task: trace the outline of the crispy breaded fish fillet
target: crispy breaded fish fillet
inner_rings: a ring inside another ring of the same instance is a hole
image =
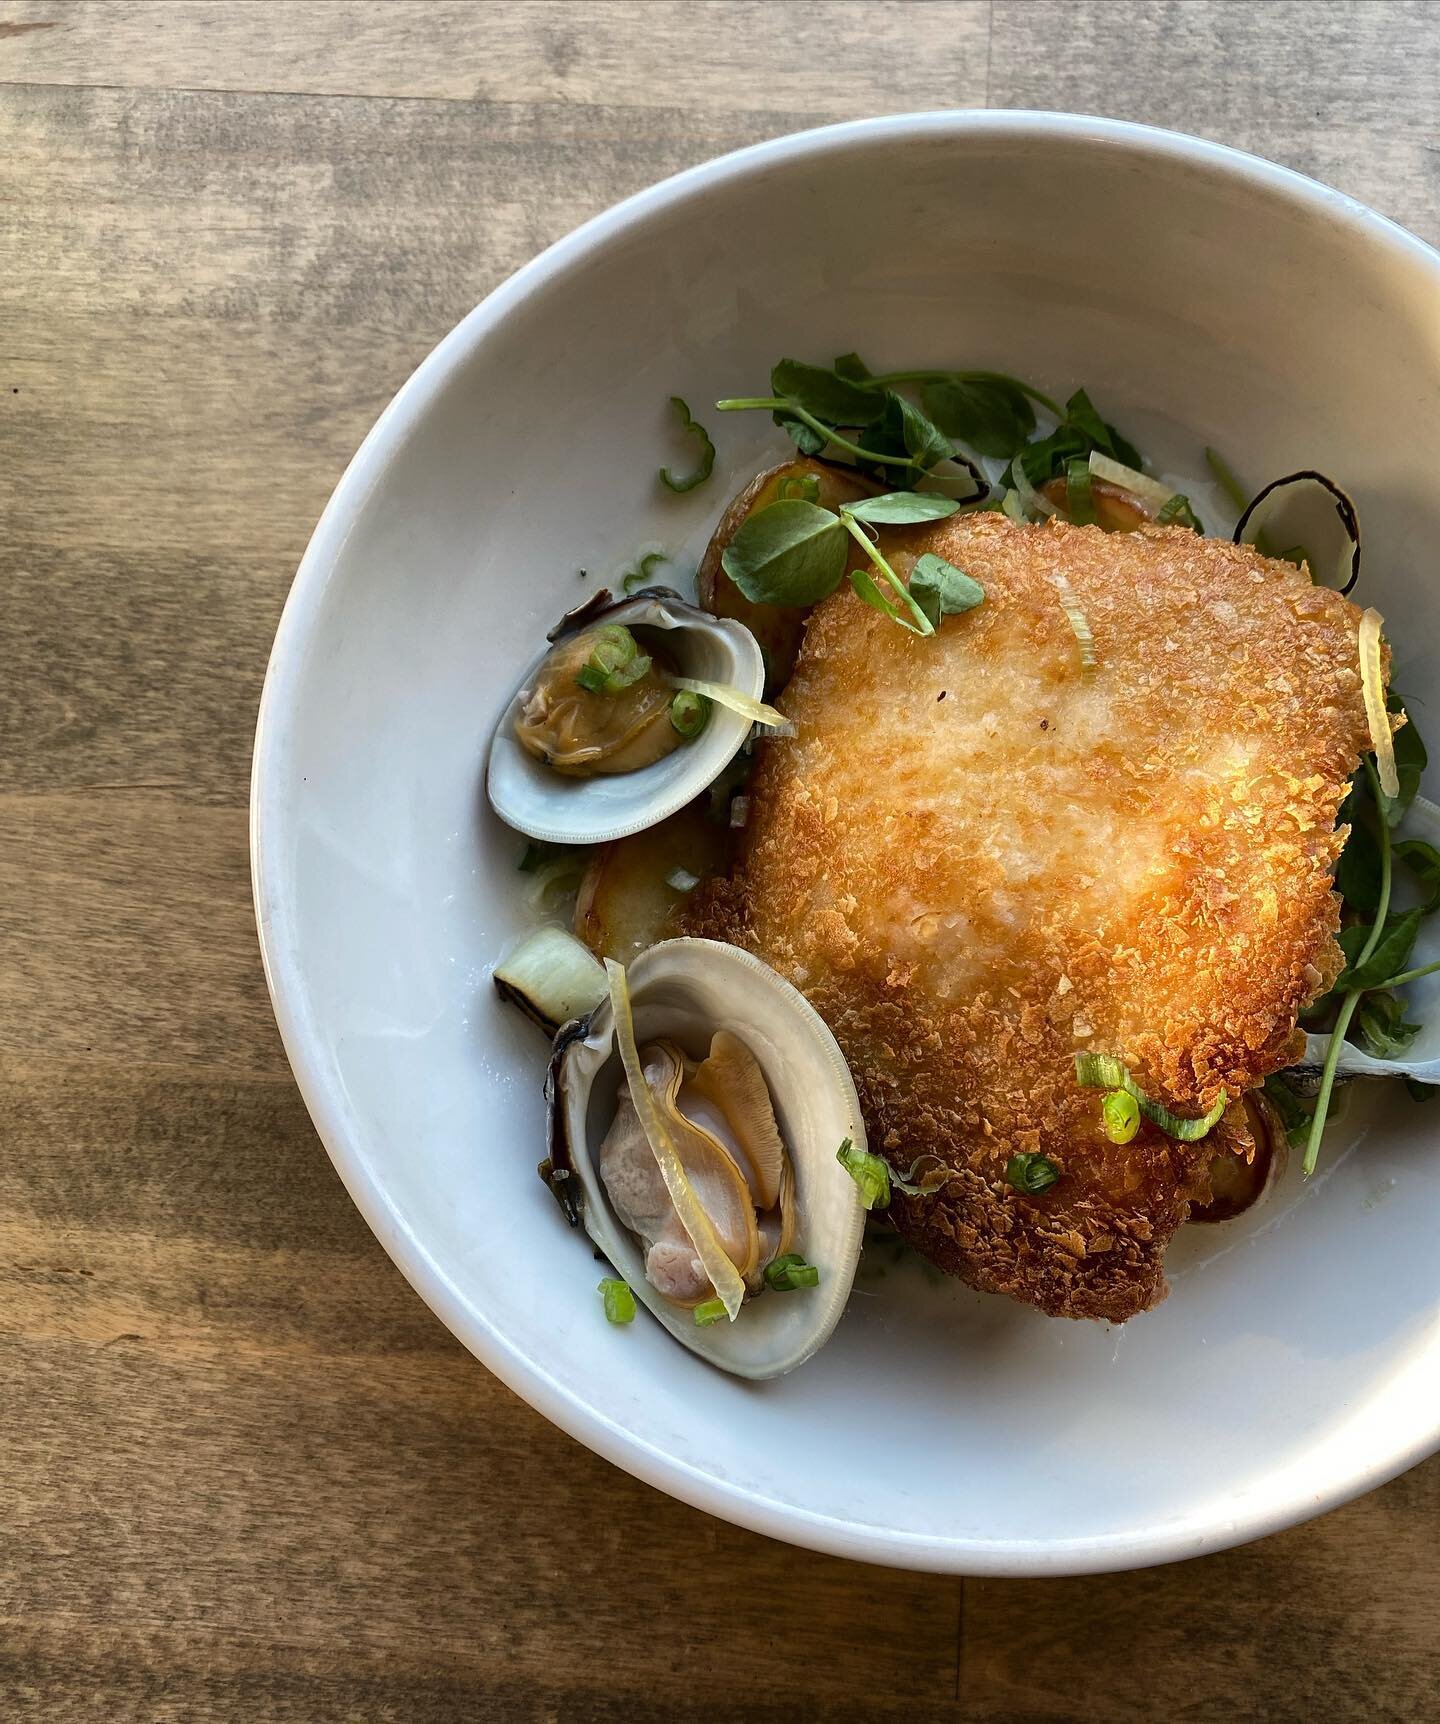
[[[1368,737],[1357,654],[1358,609],[1291,566],[1181,528],[1120,535],[1055,523],[1025,528],[990,512],[887,535],[887,546],[937,551],[984,584],[985,602],[920,640],[868,609],[844,586],[815,610],[782,705],[800,734],[763,745],[740,860],[731,878],[697,895],[690,929],[748,946],[794,982],[823,1014],[851,1062],[873,1148],[900,1170],[937,1155],[951,1175],[935,1195],[897,1199],[891,1217],[917,1248],[976,1287],[1012,1295],[1050,1313],[1121,1321],[1164,1297],[1163,1247],[1208,1189],[1211,1158],[1249,1140],[1239,1103],[1200,1144],[1174,1142],[1148,1123],[1123,1147],[1104,1136],[1098,1092],[1077,1086],[1076,1052],[1116,1054],[1150,1095],[1185,1116],[1203,1114],[1223,1088],[1233,1101],[1296,1056],[1296,1012],[1328,986],[1341,967],[1331,872],[1344,840],[1335,816]],[[1006,1181],[1006,1164],[1016,1152],[1043,1152],[1061,1173],[1048,1192],[1024,1196]],[[1096,668],[1087,676],[1059,591],[1067,582],[1093,634]]]

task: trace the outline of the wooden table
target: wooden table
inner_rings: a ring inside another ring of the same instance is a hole
[[[1046,106],[1135,117],[1237,143],[1319,175],[1440,240],[1440,7],[1419,3],[1104,4],[1027,0],[836,3],[464,4],[0,1],[0,505],[4,505],[0,821],[0,1282],[0,1718],[141,1721],[835,1720],[1418,1719],[1436,1715],[1439,1461],[1312,1525],[1230,1554],[1150,1573],[1051,1583],[966,1582],[876,1570],[792,1551],[667,1501],[564,1438],[488,1376],[419,1304],[352,1210],[306,1119],[271,1022],[252,928],[246,854],[247,765],[265,656],[291,575],[330,487],[379,409],[438,337],[521,262],[599,208],[689,163],[805,124],[926,105]]]

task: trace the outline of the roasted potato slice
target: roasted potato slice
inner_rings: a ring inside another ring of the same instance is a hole
[[[700,880],[723,869],[728,859],[729,830],[709,819],[708,798],[700,798],[656,826],[600,847],[590,859],[579,890],[573,924],[576,935],[599,957],[611,957],[625,964],[648,947],[676,932],[675,921],[688,893],[669,883],[677,869]]]
[[[862,476],[806,457],[781,464],[755,477],[727,506],[709,543],[696,577],[699,603],[714,615],[733,618],[752,630],[761,648],[766,668],[765,698],[771,698],[789,680],[803,633],[806,610],[751,603],[722,570],[722,555],[749,514],[778,500],[784,481],[813,476],[819,487],[815,501],[829,509],[878,493],[883,488]]]

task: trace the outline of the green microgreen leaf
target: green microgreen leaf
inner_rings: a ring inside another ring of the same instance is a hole
[[[933,634],[934,626],[870,536],[872,530],[864,526],[846,509],[841,509],[840,523],[864,550],[872,565],[885,579],[899,608],[894,619],[911,631],[923,635]]]
[[[1086,391],[1082,387],[1066,402],[1065,423],[1080,432],[1089,439],[1092,447],[1100,450],[1125,465],[1137,470],[1143,469],[1143,456],[1112,424],[1103,420],[1091,402]]]
[[[1393,744],[1399,791],[1395,798],[1387,797],[1382,790],[1377,792],[1378,803],[1390,828],[1398,826],[1414,801],[1428,760],[1427,750],[1416,725],[1401,696],[1392,689],[1387,698],[1387,708],[1392,713],[1405,712],[1409,721],[1394,734]]]
[[[1379,938],[1367,952],[1365,943],[1360,944],[1358,950],[1352,952],[1353,938],[1358,932],[1368,938],[1373,930],[1363,925],[1342,931],[1340,943],[1347,956],[1347,967],[1335,983],[1335,992],[1364,991],[1383,987],[1402,972],[1413,948],[1423,914],[1417,908],[1401,914],[1388,916]]]
[[[1356,1014],[1356,1024],[1362,1045],[1376,1058],[1384,1059],[1396,1057],[1411,1045],[1423,1026],[1404,1021],[1404,1002],[1394,993],[1382,990],[1367,993],[1361,1001]]]
[[[925,553],[917,561],[910,575],[909,593],[933,625],[938,626],[942,616],[962,613],[978,606],[984,599],[984,590],[980,583],[936,553]]]
[[[985,456],[1009,460],[1024,446],[1036,423],[1033,405],[1023,389],[1008,380],[976,379],[958,374],[925,382],[921,398],[931,419],[943,433]]]
[[[1288,1144],[1293,1148],[1301,1147],[1308,1136],[1311,1125],[1311,1112],[1277,1073],[1265,1079],[1263,1087],[1264,1093],[1274,1106],[1284,1128]]]
[[[845,511],[855,519],[874,524],[895,525],[910,524],[947,518],[958,510],[959,503],[940,494],[897,491],[883,494],[845,505]]]
[[[874,374],[855,352],[836,357],[833,366],[834,372],[840,377],[848,381],[858,383],[870,381]]]
[[[1366,813],[1369,804],[1362,793],[1363,777],[1356,781],[1339,812],[1337,823],[1350,825],[1350,832],[1336,869],[1336,887],[1350,909],[1360,916],[1368,919],[1373,918],[1378,908],[1381,885],[1381,859],[1380,846]]]
[[[1026,477],[1037,488],[1050,479],[1064,473],[1070,460],[1088,456],[1092,450],[1098,450],[1123,464],[1139,470],[1143,468],[1143,457],[1118,430],[1100,417],[1085,391],[1081,388],[1067,402],[1060,424],[1045,437],[1028,444],[1014,459],[1023,462]],[[1006,481],[1013,484],[1013,476]]]
[[[1198,1118],[1188,1118],[1175,1114],[1163,1104],[1152,1100],[1135,1082],[1125,1064],[1114,1056],[1095,1054],[1076,1054],[1075,1059],[1076,1079],[1082,1087],[1124,1091],[1136,1101],[1142,1114],[1170,1137],[1183,1142],[1198,1142],[1215,1126],[1229,1104],[1227,1094],[1222,1090],[1209,1112]]]
[[[845,530],[835,514],[807,501],[792,499],[773,503],[749,515],[723,553],[722,568],[751,602],[791,606],[813,605],[832,591],[844,575],[847,551]]]
[[[1440,908],[1440,850],[1425,841],[1407,838],[1393,845],[1393,855],[1401,860],[1427,895],[1420,907],[1422,916],[1428,916]]]
[[[884,392],[847,379],[833,370],[792,359],[782,359],[771,371],[772,392],[828,424],[837,427],[863,428],[877,422],[886,407]]]
[[[610,1324],[623,1325],[632,1322],[636,1314],[636,1301],[632,1291],[624,1280],[613,1278],[607,1278],[600,1281],[597,1290],[602,1294],[605,1317]]]
[[[1005,1175],[1007,1182],[1016,1190],[1027,1195],[1039,1194],[1053,1186],[1059,1179],[1059,1173],[1053,1162],[1039,1152],[1022,1152],[1011,1156],[1006,1164]]]
[[[858,567],[849,571],[849,579],[856,594],[869,606],[885,615],[892,620],[903,625],[904,621],[898,609],[885,597],[868,570]]]
[[[688,474],[676,477],[666,466],[659,470],[659,479],[671,492],[684,493],[695,488],[710,477],[713,471],[716,451],[713,442],[704,427],[694,420],[685,401],[676,395],[669,398],[684,432],[698,439],[702,449],[696,469]]]

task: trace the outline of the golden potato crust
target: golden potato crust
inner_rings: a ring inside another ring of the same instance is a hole
[[[844,586],[812,613],[795,673],[780,703],[800,733],[762,746],[739,863],[731,877],[697,893],[688,929],[750,947],[801,988],[832,1027],[856,1078],[873,1147],[900,1170],[931,1154],[951,1173],[937,1195],[897,1200],[891,1215],[904,1234],[946,1271],[1054,1314],[1123,1320],[1164,1297],[1163,1247],[1207,1187],[1212,1155],[1250,1142],[1239,1104],[1200,1145],[1177,1144],[1146,1123],[1125,1147],[1103,1136],[1099,1093],[1077,1087],[1075,1053],[1118,1054],[1149,1093],[1183,1114],[1203,1113],[1222,1088],[1234,1099],[1295,1057],[1297,1013],[1341,968],[1331,873],[1345,835],[1334,820],[1368,737],[1357,656],[1358,609],[1289,565],[1180,528],[1122,535],[1057,523],[1025,528],[988,512],[885,536],[901,567],[933,549],[982,581],[985,603],[918,640],[867,608]],[[1017,1151],[1043,1151],[1062,1176],[1043,1196],[1022,1196],[1005,1181],[1006,1161]],[[1067,580],[1094,634],[1097,669],[1086,677],[1055,578]]]

